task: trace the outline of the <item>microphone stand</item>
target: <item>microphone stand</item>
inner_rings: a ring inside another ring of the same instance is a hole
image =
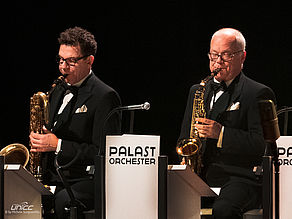
[[[133,133],[134,115],[134,110],[148,110],[150,109],[150,105],[148,102],[144,102],[146,103],[140,105],[124,106],[120,106],[115,108],[110,111],[106,117],[103,122],[102,127],[100,130],[100,134],[99,145],[100,145],[99,150],[97,155],[104,155],[105,153],[105,146],[104,142],[105,138],[105,127],[108,121],[113,114],[122,111],[131,111],[130,124],[130,132]]]
[[[135,112],[133,109],[130,113],[130,118],[129,133],[132,134],[133,134],[134,122],[134,112]]]
[[[54,161],[57,173],[61,180],[69,196],[70,200],[70,219],[78,219],[78,207],[86,208],[84,207],[86,207],[83,203],[76,199],[74,195],[70,185],[66,179],[65,174],[64,176],[63,170],[71,166],[79,157],[82,151],[78,151],[76,155],[70,162],[65,165],[59,165],[58,160],[59,155],[61,151],[56,155],[56,156]],[[146,102],[147,103],[145,103],[141,105],[128,106],[124,107],[117,107],[111,110],[108,114],[103,122],[102,127],[100,133],[100,146],[99,148],[98,155],[103,155],[105,150],[101,151],[101,148],[104,149],[104,144],[105,126],[110,117],[115,113],[121,111],[126,110],[130,110],[132,111],[138,109],[142,109],[147,110],[150,108],[150,104]],[[132,124],[133,120],[131,120]]]
[[[56,156],[54,162],[58,176],[59,176],[64,187],[68,194],[70,199],[70,219],[78,219],[78,207],[86,208],[86,207],[83,203],[76,199],[74,195],[70,185],[66,179],[66,178],[63,172],[63,169],[65,169],[69,167],[76,161],[79,156],[81,152],[79,151],[78,151],[76,156],[68,163],[65,165],[61,166],[58,162],[58,157],[60,153],[60,151]]]
[[[277,146],[276,140],[280,137],[280,131],[278,125],[278,120],[274,104],[272,100],[262,100],[258,102],[261,121],[263,132],[263,136],[266,143],[266,148],[265,153],[263,159],[263,196],[263,217],[268,219],[272,218],[279,219],[279,166]]]
[[[107,122],[112,115],[117,112],[119,112],[121,107],[117,107],[113,109],[108,113],[108,114],[104,120],[101,128],[100,131],[99,148],[97,155],[104,155],[104,144],[105,130],[105,126],[107,123]]]
[[[270,180],[270,183],[268,184],[270,188],[265,188],[269,190],[267,194],[263,194],[264,199],[269,199],[271,200],[270,204],[266,204],[270,206],[270,211],[266,212],[269,217],[269,218],[273,218],[273,206],[271,205],[273,202],[273,192],[271,191],[274,191],[274,203],[275,211],[274,213],[275,219],[279,219],[280,210],[279,197],[280,194],[279,189],[280,184],[279,175],[279,169],[280,165],[279,165],[277,145],[276,142],[268,142],[267,140],[266,145],[266,153],[264,157],[264,159],[267,163],[266,168],[264,168],[264,172],[266,170],[265,169],[270,171],[270,179],[272,180],[266,179],[266,181]],[[270,196],[269,198],[265,198],[265,195]],[[274,179],[274,184],[273,181],[273,177]],[[263,200],[264,202],[267,200]]]

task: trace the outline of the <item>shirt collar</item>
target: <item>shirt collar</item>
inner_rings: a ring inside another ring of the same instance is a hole
[[[92,74],[92,70],[91,69],[88,75],[87,75],[82,79],[78,82],[72,85],[72,86],[76,87],[80,87],[83,82]]]
[[[225,82],[225,83],[227,87],[231,84],[234,79],[232,79],[230,80]],[[214,82],[219,83],[221,83],[219,81],[214,78],[216,77],[213,78]]]

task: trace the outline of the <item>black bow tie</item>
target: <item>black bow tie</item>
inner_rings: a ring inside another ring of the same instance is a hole
[[[211,84],[211,88],[214,92],[215,93],[216,93],[220,90],[226,91],[227,87],[224,81],[223,81],[220,83],[218,83],[213,80],[211,80],[210,86]]]
[[[65,94],[71,93],[75,96],[78,92],[78,87],[74,86],[70,86],[72,85],[68,86],[67,87]]]

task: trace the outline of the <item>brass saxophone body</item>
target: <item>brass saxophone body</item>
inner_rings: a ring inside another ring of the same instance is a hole
[[[184,158],[186,165],[189,165],[191,167],[192,171],[200,175],[201,171],[202,163],[202,153],[201,151],[202,141],[199,135],[198,130],[194,127],[197,123],[196,118],[206,118],[206,114],[204,100],[205,91],[207,82],[211,80],[221,69],[215,69],[210,75],[203,79],[199,85],[199,87],[196,91],[194,96],[192,116],[190,132],[190,137],[187,139],[183,139],[178,142],[176,149],[177,154]]]
[[[30,123],[29,130],[30,132],[34,132],[40,134],[44,134],[44,132],[43,127],[47,125],[49,121],[49,96],[55,88],[57,84],[65,82],[64,80],[65,76],[61,76],[56,80],[55,80],[50,91],[46,93],[40,92],[35,93],[30,99]],[[42,181],[43,170],[42,167],[42,153],[40,152],[31,152],[30,155],[30,161],[29,170],[32,174],[37,180]],[[29,144],[31,148],[31,143],[29,143]]]
[[[29,130],[30,132],[34,132],[40,134],[44,134],[43,127],[48,124],[49,113],[48,110],[49,105],[48,100],[48,95],[42,92],[36,92],[30,99],[30,125]],[[41,157],[41,152],[31,152],[30,155],[30,163],[29,170],[37,180],[41,181],[42,177],[42,167],[41,163],[42,161]],[[29,143],[29,144],[31,148],[31,143]]]
[[[5,157],[5,164],[20,164],[28,169],[33,175],[37,180],[42,181],[42,164],[41,166],[42,158],[41,153],[37,152],[30,152],[25,145],[18,143],[13,143],[5,147],[0,151],[0,155]],[[43,126],[48,124],[49,116],[49,96],[55,88],[57,84],[62,83],[66,83],[64,79],[68,75],[64,75],[55,80],[50,91],[46,93],[46,94],[42,92],[38,92],[30,98],[30,121],[29,130],[40,134],[44,133]],[[29,162],[28,168],[26,167]]]

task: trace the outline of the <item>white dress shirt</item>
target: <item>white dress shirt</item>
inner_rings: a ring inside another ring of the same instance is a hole
[[[219,98],[224,92],[224,90],[219,90],[215,95],[215,97],[213,94],[210,104],[210,110],[212,109],[213,105]],[[223,135],[224,131],[224,126],[222,126],[219,136],[217,143],[217,147],[220,148],[222,148]],[[232,83],[233,79],[232,80],[225,82],[225,83],[227,87]],[[217,81],[214,77],[213,79],[215,83],[219,83],[221,82]]]
[[[73,97],[74,96],[73,93],[72,94],[69,90],[67,91],[66,91],[61,107],[59,108],[58,115],[60,115],[63,111],[67,105]],[[78,82],[72,85],[73,86],[78,87],[82,86],[81,85],[85,80],[87,78],[92,74],[92,70],[90,70],[89,74],[81,80]],[[56,152],[55,151],[56,155],[61,149],[62,139],[58,139],[58,143],[57,145]],[[56,125],[57,121],[55,121],[54,126]],[[68,85],[70,86],[69,82]]]

